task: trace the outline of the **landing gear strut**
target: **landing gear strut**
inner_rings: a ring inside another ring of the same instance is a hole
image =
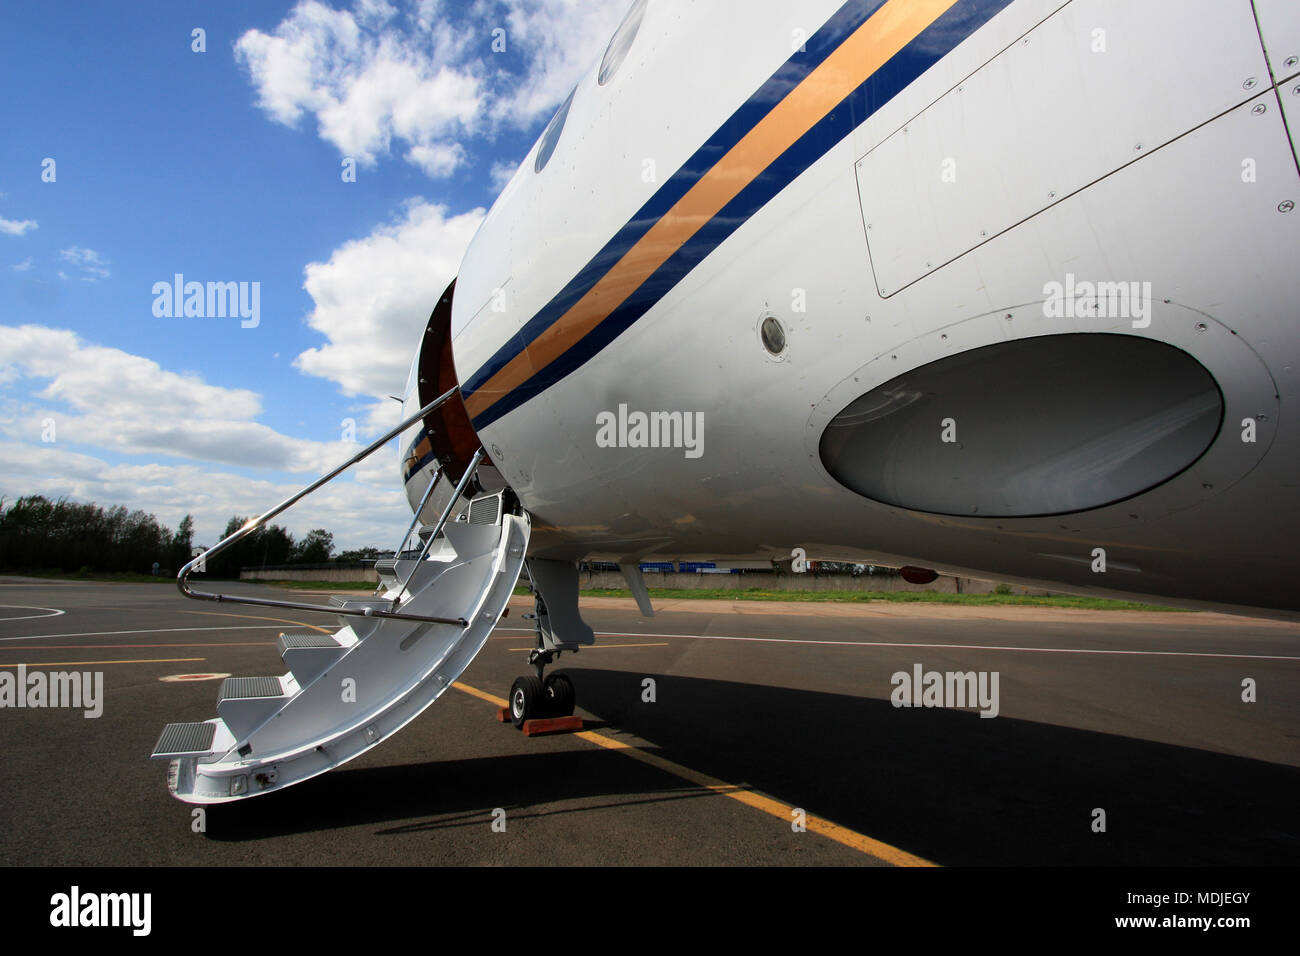
[[[535,671],[535,676],[522,676],[514,679],[509,698],[509,714],[513,724],[521,729],[526,720],[568,717],[574,714],[576,695],[573,683],[567,675],[560,673],[545,674],[545,667],[550,664],[565,650],[576,652],[579,646],[577,642],[561,642],[555,635],[546,603],[531,574],[528,570],[529,585],[534,595],[535,605],[534,612],[523,616],[534,621],[536,645],[528,654],[527,662]],[[576,611],[576,586],[573,597]]]

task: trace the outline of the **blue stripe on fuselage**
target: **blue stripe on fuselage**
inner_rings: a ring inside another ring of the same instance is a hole
[[[1012,0],[958,0],[768,167],[592,331],[555,359],[473,419],[475,429],[484,428],[582,366],[646,313],[714,249],[815,162]],[[850,0],[807,43],[807,53],[796,53],[701,147],[564,289],[483,365],[461,389],[467,398],[583,297],[676,202],[795,87],[883,5],[884,0]]]

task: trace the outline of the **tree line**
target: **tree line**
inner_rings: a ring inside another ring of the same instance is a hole
[[[193,517],[187,514],[174,531],[148,513],[119,506],[105,507],[31,495],[7,502],[0,497],[0,570],[152,574],[156,563],[160,573],[175,574],[192,557],[196,547],[193,537]],[[282,526],[272,524],[257,529],[205,564],[208,576],[238,578],[240,568],[296,564],[348,563],[393,553],[367,547],[334,555],[333,535],[325,529],[312,529],[298,541]],[[247,523],[247,517],[234,516],[228,521],[223,539]]]

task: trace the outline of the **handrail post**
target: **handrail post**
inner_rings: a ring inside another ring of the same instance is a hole
[[[439,482],[443,473],[442,469],[438,468],[426,489],[415,512],[412,522],[401,541],[394,556],[395,560],[399,558],[411,534],[420,520],[421,514],[433,491]]]

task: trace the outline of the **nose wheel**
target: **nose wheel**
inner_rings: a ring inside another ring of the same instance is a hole
[[[572,716],[575,708],[576,698],[574,687],[568,676],[563,674],[552,674],[545,678],[543,689],[543,699],[548,712],[545,716],[556,717]]]
[[[535,676],[521,676],[515,679],[510,691],[509,708],[511,721],[517,727],[522,727],[525,721],[534,719],[568,717],[574,713],[576,696],[573,684],[569,677],[563,674],[550,674],[543,680]]]
[[[510,692],[509,702],[511,721],[517,727],[522,727],[525,721],[540,716],[539,710],[541,705],[544,687],[542,681],[533,676],[522,676],[515,679]]]

